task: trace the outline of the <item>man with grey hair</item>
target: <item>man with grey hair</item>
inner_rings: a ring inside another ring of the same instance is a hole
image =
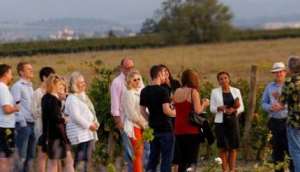
[[[287,135],[288,141],[289,151],[293,160],[294,168],[295,171],[298,172],[300,171],[300,57],[294,56],[293,56],[289,58],[288,63],[288,67],[290,74],[290,75],[286,80],[282,89],[282,93],[280,99],[282,106],[283,106],[287,105],[288,109],[287,130]]]

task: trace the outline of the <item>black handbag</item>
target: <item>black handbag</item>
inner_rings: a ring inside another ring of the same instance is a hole
[[[201,113],[201,114],[196,113],[194,110],[192,95],[193,88],[191,91],[191,97],[192,109],[190,113],[189,114],[189,121],[194,125],[201,127],[206,123],[208,123],[207,119],[203,116],[205,115]]]

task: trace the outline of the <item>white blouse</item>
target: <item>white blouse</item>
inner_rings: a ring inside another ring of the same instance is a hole
[[[210,102],[210,109],[211,113],[215,114],[215,118],[214,122],[217,123],[223,123],[223,114],[222,112],[218,112],[217,109],[219,106],[223,106],[224,105],[223,100],[222,88],[220,87],[213,89],[211,93]],[[230,87],[230,91],[234,99],[239,98],[240,102],[240,106],[237,110],[237,115],[238,115],[244,111],[244,106],[242,97],[239,89],[232,87]]]
[[[72,145],[74,145],[85,142],[93,140],[97,140],[97,133],[92,131],[89,129],[90,125],[94,122],[94,116],[93,114],[85,103],[80,100],[76,95],[70,94],[67,98],[65,104],[65,112],[64,110],[65,115],[68,115],[70,119],[66,126],[67,136],[69,139]]]
[[[134,133],[133,127],[141,128],[140,127],[141,124],[142,128],[146,128],[148,126],[148,122],[146,120],[140,112],[140,92],[132,89],[133,90],[130,90],[126,89],[123,93],[122,98],[121,105],[122,103],[122,108],[124,112],[124,118],[125,116],[124,123],[124,130],[129,137],[134,138],[135,138]]]

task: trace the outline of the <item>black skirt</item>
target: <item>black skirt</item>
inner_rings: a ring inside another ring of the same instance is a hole
[[[66,142],[62,139],[50,139],[52,140],[48,140],[47,149],[47,154],[49,158],[50,159],[54,160],[61,159],[65,159],[66,157],[67,151],[70,151],[71,149],[70,143],[68,142]]]
[[[180,163],[189,164],[193,164],[197,162],[198,152],[199,152],[200,140],[200,134],[183,134],[181,135],[176,135],[175,150],[175,152],[173,162],[175,164],[182,164]]]
[[[239,122],[237,117],[234,115],[228,115],[224,114],[223,117],[223,123],[215,123],[215,132],[217,140],[217,144],[218,148],[227,149],[235,149],[239,148],[240,140]]]

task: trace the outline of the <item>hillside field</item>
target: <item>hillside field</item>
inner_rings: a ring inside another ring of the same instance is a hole
[[[66,75],[75,70],[82,71],[90,81],[92,79],[94,74],[90,67],[85,62],[95,62],[100,60],[103,62],[103,66],[110,68],[115,68],[123,57],[130,57],[135,60],[136,67],[146,78],[148,75],[148,71],[151,65],[156,64],[166,64],[170,68],[173,75],[177,76],[184,68],[192,68],[196,70],[201,74],[201,78],[215,83],[215,77],[218,71],[227,71],[232,74],[232,79],[234,80],[238,78],[247,79],[248,81],[250,68],[251,65],[258,65],[259,71],[259,76],[258,81],[263,83],[269,80],[272,76],[269,72],[273,62],[280,61],[287,62],[288,56],[291,55],[300,55],[300,38],[294,39],[283,39],[267,41],[250,41],[227,43],[205,44],[198,45],[180,46],[152,49],[123,50],[91,52],[86,53],[48,55],[39,55],[28,57],[9,57],[1,58],[0,62],[10,64],[15,68],[16,65],[20,60],[32,62],[36,74],[42,66],[53,66],[59,74]],[[36,77],[36,83],[38,77]]]

